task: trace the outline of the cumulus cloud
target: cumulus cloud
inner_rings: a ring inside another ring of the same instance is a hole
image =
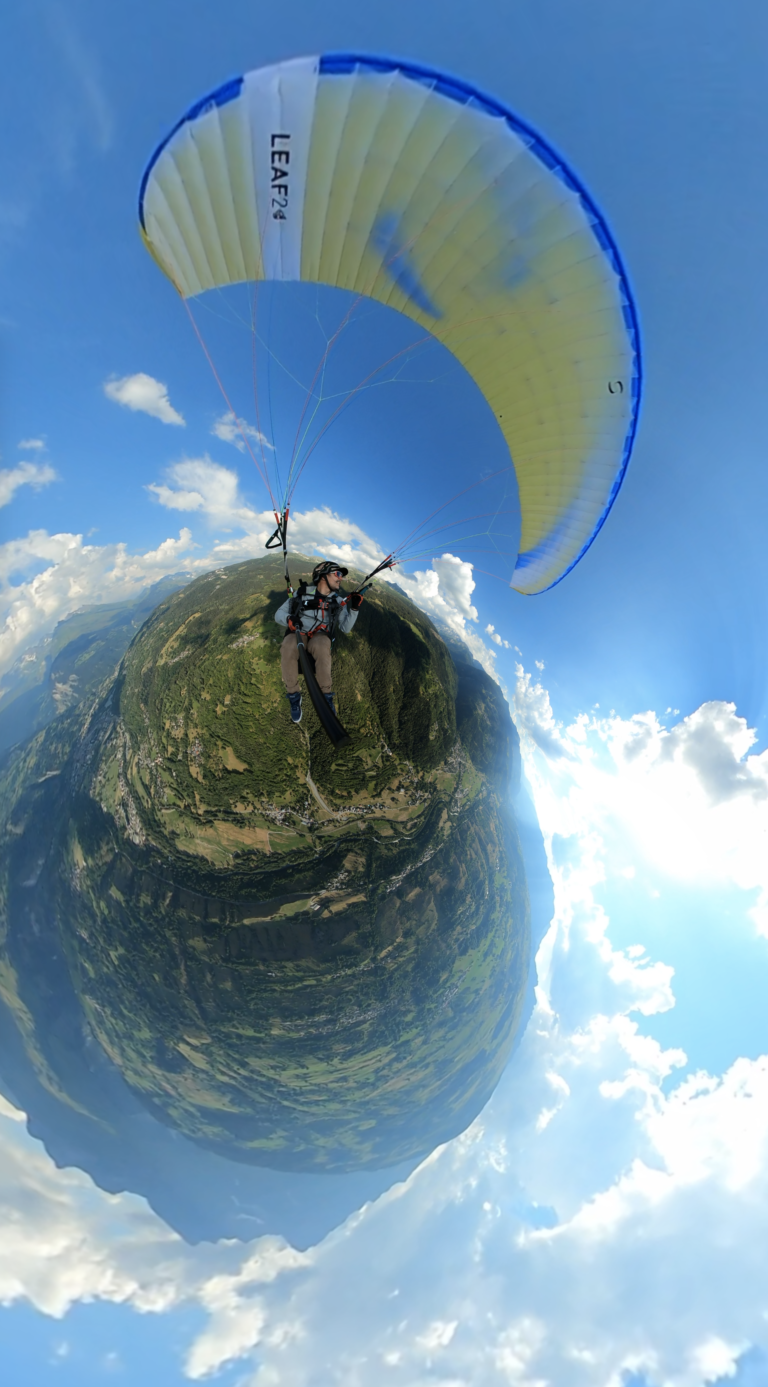
[[[39,1143],[28,1136],[17,1112],[4,1102],[0,1111],[0,1217],[4,1231],[0,1246],[0,1304],[9,1305],[24,1298],[49,1317],[62,1318],[74,1303],[96,1299],[127,1305],[143,1313],[163,1313],[185,1303],[196,1303],[207,1312],[207,1326],[190,1353],[187,1369],[189,1377],[203,1377],[212,1364],[239,1353],[242,1344],[249,1347],[259,1335],[233,1337],[230,1320],[246,1302],[259,1312],[254,1293],[280,1275],[303,1266],[309,1259],[273,1237],[262,1238],[253,1249],[226,1243],[190,1248],[136,1196],[103,1194],[80,1170],[58,1170]]]
[[[383,1379],[405,1384],[431,1379],[492,1387],[506,1381],[596,1387],[642,1369],[677,1387],[701,1387],[761,1335],[767,1278],[761,1251],[768,1228],[768,1074],[765,1063],[743,1061],[719,1081],[688,1081],[681,1092],[666,1098],[660,1087],[671,1061],[624,1016],[584,1033],[566,1034],[541,1006],[518,1060],[479,1123],[308,1253],[296,1254],[273,1238],[250,1245],[186,1248],[136,1198],[103,1196],[75,1172],[56,1172],[39,1149],[13,1161],[20,1128],[2,1132],[0,1164],[8,1179],[7,1197],[28,1235],[11,1237],[0,1252],[0,1294],[7,1303],[24,1296],[46,1313],[60,1316],[78,1299],[101,1298],[157,1314],[194,1301],[207,1317],[185,1357],[186,1374],[199,1380],[259,1349],[252,1383],[310,1387],[320,1362],[343,1363],[345,1380],[375,1387]],[[556,1226],[536,1227],[527,1210],[552,1206]],[[560,1100],[552,1120],[539,1122],[542,1105],[556,1089]],[[726,1135],[747,1132],[746,1144]]]
[[[233,411],[228,411],[219,417],[215,422],[211,430],[212,434],[221,440],[232,444],[242,452],[246,451],[246,439],[251,438],[260,448],[266,448],[274,452],[274,447],[263,433],[243,419],[235,415]]]
[[[576,831],[578,804],[588,806],[588,814],[607,839],[623,838],[625,861],[640,857],[654,870],[674,881],[691,885],[721,884],[757,896],[748,911],[760,932],[768,937],[768,752],[752,753],[757,735],[737,713],[734,704],[710,701],[669,728],[652,711],[628,717],[583,715],[567,728],[556,722],[545,688],[519,667],[514,699],[518,727],[531,746],[538,746],[552,762],[560,760],[560,772],[549,765],[544,780],[556,788],[563,838]]]
[[[672,970],[639,946],[617,949],[598,896],[604,876],[633,849],[656,842],[654,823],[665,796],[687,793],[704,831],[741,806],[760,812],[763,766],[750,732],[729,705],[707,705],[668,730],[651,717],[557,720],[546,690],[520,668],[515,691],[526,771],[541,824],[555,890],[555,916],[539,951],[537,1005],[522,1044],[489,1105],[470,1129],[305,1254],[293,1253],[276,1239],[186,1249],[137,1199],[103,1195],[75,1172],[57,1172],[6,1105],[0,1105],[0,1195],[13,1235],[0,1243],[0,1299],[26,1298],[49,1314],[61,1314],[78,1299],[105,1298],[157,1313],[194,1302],[206,1316],[184,1359],[187,1376],[200,1380],[237,1361],[251,1387],[310,1387],[326,1363],[328,1380],[370,1387],[436,1381],[469,1387],[558,1383],[558,1387],[617,1387],[634,1379],[675,1387],[695,1387],[733,1375],[750,1346],[764,1341],[768,1275],[768,1057],[737,1060],[723,1075],[677,1074],[686,1057],[642,1033],[643,1017],[673,1005]],[[468,621],[473,589],[461,581],[451,589]],[[643,773],[651,787],[631,814]],[[715,870],[734,873],[726,850]]]
[[[185,459],[167,468],[165,483],[151,483],[147,488],[161,505],[169,509],[199,513],[207,518],[213,526],[229,528],[242,528],[251,533],[262,530],[264,524],[257,513],[241,499],[238,474],[206,457],[197,459]]]
[[[18,445],[19,450],[28,451],[40,451],[45,449],[45,443],[43,439],[37,438],[28,438],[20,441]]]
[[[185,426],[185,419],[170,403],[167,386],[145,373],[141,372],[120,378],[111,378],[105,382],[103,388],[106,396],[117,403],[137,412],[143,412],[169,425]]]
[[[519,663],[516,667],[516,682],[514,694],[513,709],[515,721],[522,736],[527,739],[528,746],[535,745],[551,759],[563,757],[571,759],[572,753],[567,740],[562,734],[562,728],[556,721],[551,705],[548,693],[539,682],[535,682],[530,674]]]
[[[151,492],[166,509],[198,515],[224,534],[196,550],[190,528],[186,527],[151,550],[132,554],[124,543],[102,546],[85,543],[82,535],[35,530],[0,547],[0,674],[74,610],[95,603],[128,599],[162,576],[182,570],[193,576],[224,564],[264,555],[264,543],[274,529],[274,514],[250,507],[240,493],[237,473],[204,458],[181,461],[168,470],[165,482],[151,485]],[[303,553],[334,556],[346,565],[371,570],[385,555],[361,528],[325,507],[292,516],[292,546]],[[225,532],[234,530],[243,532],[229,538]]]
[[[242,536],[218,541],[210,555],[217,564],[263,555],[265,542],[274,531],[275,522],[273,510],[256,510],[242,495],[238,473],[205,457],[195,459],[185,459],[167,468],[164,482],[150,484],[148,489],[159,503],[169,509],[196,513],[213,527],[225,531],[242,530]],[[319,507],[304,512],[296,511],[291,514],[289,545],[295,551],[336,558],[348,567],[354,566],[369,571],[385,557],[385,553],[361,527],[327,507]]]
[[[768,1234],[768,1059],[739,1060],[723,1075],[676,1076],[686,1057],[642,1034],[643,1018],[674,1005],[672,969],[637,946],[616,949],[599,891],[610,873],[641,862],[684,883],[719,882],[758,897],[752,919],[768,935],[768,753],[755,753],[755,735],[731,704],[711,702],[669,727],[650,711],[626,718],[585,713],[568,726],[558,719],[542,681],[519,666],[513,696],[528,778],[542,825],[555,892],[554,920],[539,952],[537,1007],[519,1052],[480,1121],[307,1254],[296,1254],[272,1238],[243,1246],[184,1248],[137,1199],[104,1196],[75,1172],[56,1172],[7,1106],[0,1104],[0,1196],[12,1234],[0,1242],[0,1299],[25,1298],[55,1316],[80,1299],[103,1298],[159,1313],[193,1301],[206,1317],[184,1360],[187,1375],[198,1380],[242,1359],[255,1387],[310,1387],[320,1361],[339,1365],[337,1377],[367,1387],[436,1379],[457,1384],[558,1383],[558,1387],[616,1387],[633,1374],[674,1387],[694,1387],[729,1374],[749,1345],[762,1341],[768,1282],[762,1251]],[[150,491],[163,508],[204,520],[220,532],[205,551],[193,551],[189,528],[143,555],[40,531],[0,548],[6,623],[0,642],[7,661],[77,606],[128,595],[182,564],[193,573],[262,553],[274,516],[247,503],[236,473],[206,457],[177,462]],[[450,625],[492,669],[492,655],[479,634],[472,565],[446,552],[424,571],[393,576],[424,610]],[[385,555],[365,531],[326,507],[293,516],[292,544],[367,570]],[[31,565],[41,572],[12,585]]]
[[[0,674],[8,669],[17,657],[51,631],[58,621],[84,606],[102,602],[123,600],[136,595],[151,582],[182,569],[209,568],[211,563],[188,558],[192,542],[191,530],[183,528],[176,539],[168,538],[154,549],[132,555],[125,544],[99,546],[85,543],[82,535],[63,533],[51,535],[45,530],[32,531],[26,537],[10,541],[0,547]],[[10,581],[31,571],[34,575],[15,582]]]
[[[159,503],[169,509],[196,513],[216,529],[225,531],[242,530],[242,536],[217,542],[210,555],[218,563],[263,555],[265,542],[274,531],[275,522],[273,510],[257,510],[243,498],[238,473],[205,457],[195,459],[185,459],[167,468],[164,482],[150,484],[148,489]],[[289,545],[292,550],[336,557],[347,566],[374,568],[385,556],[384,551],[355,523],[326,507],[320,507],[304,512],[296,511],[291,514]]]
[[[555,890],[555,916],[539,955],[538,1006],[518,1055],[481,1119],[461,1138],[435,1154],[410,1178],[327,1239],[298,1283],[277,1285],[264,1304],[257,1382],[309,1387],[317,1360],[343,1361],[348,1379],[364,1384],[428,1380],[494,1386],[503,1381],[596,1387],[644,1376],[649,1382],[694,1387],[732,1375],[739,1357],[763,1338],[768,1277],[761,1253],[768,1228],[768,1059],[738,1060],[722,1077],[695,1073],[669,1088],[686,1055],[643,1035],[638,1019],[673,1005],[672,970],[637,946],[619,951],[610,943],[610,922],[595,897],[617,844],[604,833],[619,804],[635,796],[636,741],[649,719],[580,719],[568,728],[556,721],[547,692],[520,669],[517,692],[526,764],[546,841]],[[673,729],[655,731],[664,753],[645,739],[642,754],[696,778],[704,814],[733,802],[734,775],[722,775],[723,759],[746,760],[753,741],[733,709],[705,707]],[[303,1332],[278,1351],[269,1347],[270,1326],[288,1320]],[[650,828],[670,781],[642,804]],[[753,786],[736,775],[737,798],[755,804]],[[619,819],[626,846],[636,821]],[[712,764],[719,795],[712,798]]]
[[[167,468],[164,482],[150,484],[148,491],[166,508],[197,514],[219,530],[243,530],[242,537],[219,541],[211,553],[217,563],[233,562],[263,553],[263,545],[274,530],[274,513],[270,510],[256,511],[242,496],[238,473],[206,457],[186,459]],[[429,569],[406,573],[398,569],[381,575],[381,581],[395,581],[424,612],[446,625],[465,641],[475,658],[496,678],[495,655],[471,626],[478,624],[478,612],[471,599],[475,588],[472,564],[447,552],[433,560]],[[371,571],[385,558],[385,551],[360,526],[326,506],[291,514],[290,547],[303,552],[337,559],[346,566]]]
[[[0,469],[0,508],[9,504],[17,490],[24,486],[30,486],[35,490],[39,490],[56,479],[56,474],[53,468],[47,464],[36,464],[28,462],[23,462],[11,469]]]
[[[512,648],[509,642],[503,638],[496,630],[494,625],[490,623],[485,628],[486,633],[496,645],[508,649]]]
[[[128,598],[165,574],[183,570],[193,575],[263,554],[265,542],[274,530],[274,513],[255,509],[243,497],[237,472],[205,458],[183,460],[168,467],[164,481],[149,485],[150,494],[166,509],[195,516],[219,533],[204,546],[196,547],[188,526],[153,550],[131,554],[125,544],[100,546],[85,543],[81,535],[38,530],[0,547],[0,673],[52,629],[59,620],[85,605]],[[450,624],[482,660],[491,657],[481,638],[466,628],[477,616],[470,599],[474,587],[471,565],[446,554],[424,573],[406,575],[395,572],[395,579],[426,612]],[[309,556],[333,557],[349,567],[372,571],[386,554],[361,527],[325,506],[291,515],[291,548]]]
[[[676,1387],[699,1387],[731,1370],[736,1356],[761,1336],[767,1279],[761,1250],[768,1227],[765,1159],[768,1152],[765,1066],[751,1061],[703,1090],[689,1084],[682,1098],[665,1098],[660,1085],[670,1066],[657,1046],[644,1053],[632,1023],[604,1025],[599,1033],[567,1036],[540,1010],[514,1074],[506,1078],[480,1123],[425,1162],[413,1176],[358,1214],[295,1265],[257,1286],[247,1250],[242,1268],[209,1279],[196,1296],[211,1317],[186,1356],[187,1375],[199,1378],[259,1350],[251,1383],[309,1387],[316,1379],[317,1361],[344,1365],[337,1379],[375,1387],[384,1379],[406,1385],[428,1380],[493,1387],[505,1382],[564,1384],[568,1387],[600,1387],[633,1371]],[[565,1074],[556,1118],[543,1125],[536,1120],[554,1074]],[[741,1168],[737,1142],[719,1141],[718,1130],[749,1132],[749,1179]],[[536,1227],[527,1210],[553,1206],[555,1227]]]
[[[317,1361],[344,1362],[345,1379],[373,1387],[381,1380],[407,1384],[428,1380],[493,1387],[503,1382],[598,1387],[640,1377],[675,1387],[695,1387],[731,1375],[740,1356],[763,1336],[768,1277],[762,1251],[768,1228],[768,1058],[737,1061],[722,1077],[696,1073],[669,1087],[686,1056],[643,1035],[638,1018],[673,1005],[671,968],[647,958],[641,946],[616,950],[595,893],[606,873],[605,786],[585,773],[617,778],[634,774],[633,761],[609,754],[597,769],[586,752],[606,749],[607,725],[558,725],[545,691],[519,671],[526,767],[544,832],[555,889],[555,916],[539,954],[538,1004],[517,1056],[483,1115],[464,1136],[438,1151],[411,1176],[326,1239],[296,1282],[277,1282],[261,1303],[258,1371],[250,1381],[310,1387]],[[744,731],[705,713],[701,716],[744,751]],[[634,719],[607,720],[617,747],[630,740]],[[288,1322],[302,1331],[277,1346],[269,1335]],[[675,743],[690,746],[687,727],[679,727]]]
[[[472,601],[475,584],[472,564],[446,552],[441,557],[433,559],[429,569],[408,574],[395,570],[394,579],[420,608],[439,623],[443,623],[468,646],[471,653],[493,678],[498,681],[495,665],[495,654],[472,627],[478,623],[478,612]]]

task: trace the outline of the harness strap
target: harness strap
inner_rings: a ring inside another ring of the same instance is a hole
[[[270,549],[282,547],[284,562],[284,575],[289,595],[292,595],[292,587],[287,562],[287,529],[289,517],[289,507],[287,506],[281,513],[274,512],[277,524],[274,532],[265,543],[265,548]]]
[[[325,598],[315,590],[311,599],[306,599],[306,584],[302,582],[297,594],[298,601],[293,615],[297,615],[300,609],[321,611],[321,617],[310,630],[301,633],[309,639],[320,631],[326,631],[332,639],[337,620],[338,607],[342,604],[334,604],[330,614],[330,620],[321,619],[328,615],[328,609],[331,605],[330,596]]]

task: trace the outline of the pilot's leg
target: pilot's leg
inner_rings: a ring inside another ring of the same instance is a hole
[[[297,641],[295,633],[288,632],[281,645],[281,673],[286,690],[289,695],[299,692],[298,672],[299,668]]]
[[[331,640],[325,633],[318,633],[308,642],[308,649],[315,661],[316,678],[320,689],[326,695],[332,693],[331,656]]]

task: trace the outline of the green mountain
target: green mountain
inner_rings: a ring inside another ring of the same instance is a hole
[[[67,974],[61,1029],[80,1024],[150,1112],[197,1144],[243,1162],[294,1171],[375,1169],[419,1157],[464,1128],[483,1106],[500,1076],[518,1028],[528,972],[529,924],[527,895],[516,827],[504,806],[517,758],[516,734],[500,691],[478,667],[453,655],[433,625],[408,599],[382,584],[367,597],[353,634],[336,642],[333,671],[338,707],[353,745],[335,754],[310,708],[299,728],[291,724],[279,674],[280,631],[272,619],[282,597],[280,560],[265,558],[207,575],[161,603],[139,631],[116,672],[8,758],[0,782],[0,842],[4,864],[0,900],[0,989],[27,1052],[48,1092],[99,1120],[86,1084],[62,1059],[68,1049],[50,1023],[56,971]],[[35,953],[33,917],[57,935],[57,959]]]
[[[178,574],[161,579],[135,598],[119,603],[86,607],[59,622],[52,634],[22,656],[0,681],[0,754],[28,737],[93,692],[105,677],[114,670],[134,635],[161,600],[189,581],[189,574]]]

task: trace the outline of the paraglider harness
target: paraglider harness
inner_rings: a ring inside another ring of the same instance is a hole
[[[284,572],[288,593],[292,600],[289,610],[288,629],[296,636],[300,666],[308,693],[323,728],[336,749],[349,745],[352,741],[317,684],[314,671],[314,662],[305,645],[315,634],[326,631],[333,643],[341,605],[338,599],[331,603],[332,593],[326,601],[316,588],[302,580],[294,593],[287,565],[287,528],[290,510],[287,506],[281,515],[275,512],[277,527],[264,546],[268,549],[283,548]],[[309,632],[303,632],[296,623],[302,609],[320,611],[320,619]],[[393,567],[396,561],[390,553],[365,579],[358,591],[362,595],[371,587],[373,578],[381,571]]]
[[[317,592],[317,588],[302,579],[292,599],[289,611],[288,629],[293,632],[303,612],[314,612],[318,614],[318,619],[309,631],[302,631],[302,635],[308,640],[317,634],[326,633],[334,643],[342,603],[335,593],[330,594],[327,599]]]

